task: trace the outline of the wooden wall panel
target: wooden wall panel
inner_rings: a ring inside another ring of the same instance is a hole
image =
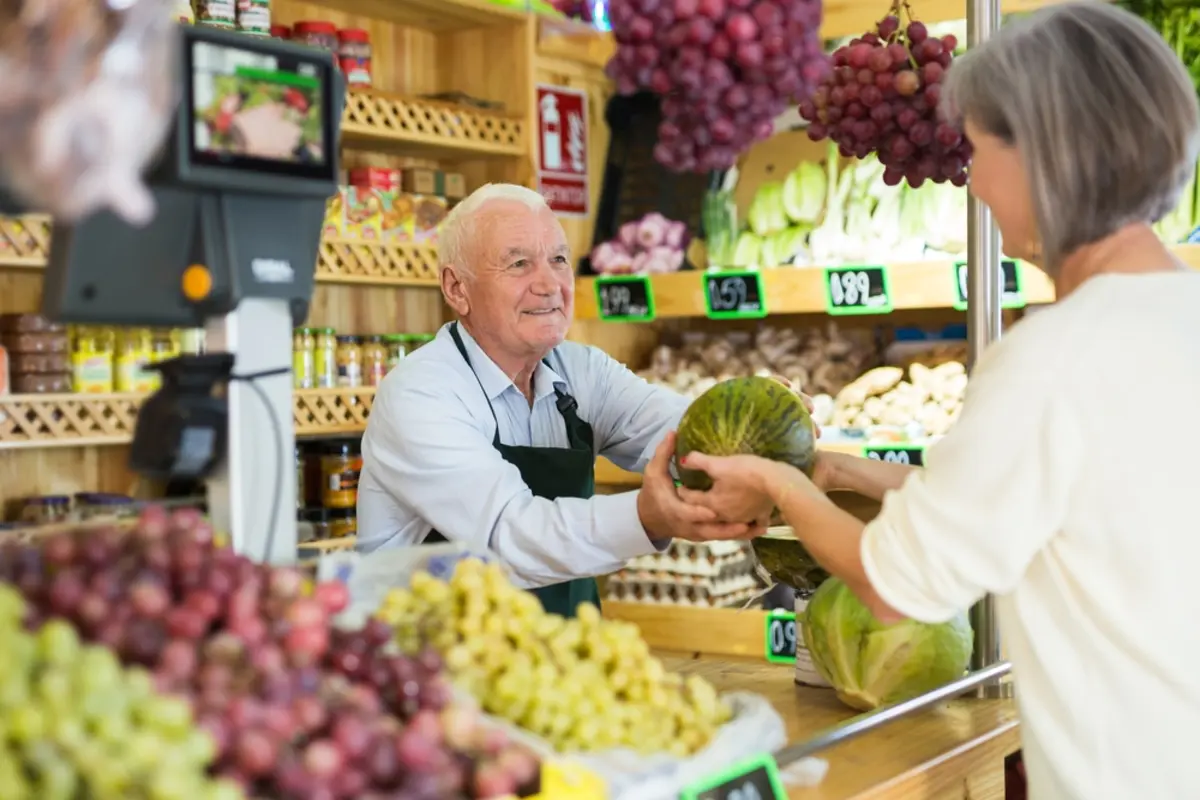
[[[395,333],[433,333],[443,322],[444,308],[440,291],[435,288],[400,288],[322,284],[316,288],[307,324],[318,327],[332,327],[341,332],[361,335]]]

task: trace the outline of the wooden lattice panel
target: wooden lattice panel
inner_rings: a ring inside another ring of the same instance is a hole
[[[474,156],[526,156],[525,125],[523,119],[460,105],[422,100],[376,92],[354,91],[348,93],[341,131],[344,140],[362,139],[370,141],[373,146],[389,142],[394,143],[397,150],[432,151],[431,155],[441,154],[451,158],[468,158]]]
[[[323,282],[436,286],[438,281],[437,248],[426,244],[406,243],[382,243],[351,239],[322,239],[315,279]]]
[[[51,234],[51,223],[49,217],[42,215],[27,215],[18,217],[0,217],[0,264],[7,266],[43,267],[48,257]]]
[[[10,448],[116,444],[131,441],[142,394],[56,394],[52,395],[16,395],[0,397],[0,448]]]
[[[354,388],[350,389],[324,389],[298,390],[294,397],[294,422],[296,435],[303,436],[360,433],[364,430],[375,392],[375,388]]]

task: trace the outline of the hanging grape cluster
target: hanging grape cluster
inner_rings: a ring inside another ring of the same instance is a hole
[[[795,98],[807,96],[829,69],[819,37],[821,6],[819,0],[612,0],[609,11],[617,49],[605,70],[623,96],[646,89],[662,97],[662,116],[654,158],[673,172],[703,172],[732,168],[738,156],[755,142],[773,135],[774,121]]]
[[[815,141],[831,139],[837,143],[842,156],[862,158],[874,152],[886,169],[882,179],[891,186],[904,180],[915,189],[927,181],[965,186],[971,147],[960,128],[938,118],[938,105],[943,77],[951,66],[957,42],[955,36],[931,37],[923,23],[912,19],[907,3],[897,0],[890,13],[877,24],[876,29],[833,51],[833,69],[798,110],[809,123],[808,136]]]

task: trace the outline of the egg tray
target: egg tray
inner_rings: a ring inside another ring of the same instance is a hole
[[[641,570],[679,575],[721,578],[748,573],[753,570],[753,554],[748,544],[741,542],[721,542],[710,545],[675,542],[664,552],[635,558],[628,562],[627,569]]]
[[[721,587],[727,591],[720,593],[712,593],[707,586],[686,585],[666,582],[654,583],[615,583],[610,580],[607,585],[606,600],[654,605],[667,605],[710,608],[740,607],[760,592],[756,583],[744,588]]]

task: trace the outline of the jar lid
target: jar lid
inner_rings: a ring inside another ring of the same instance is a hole
[[[436,338],[436,334],[413,334],[409,336],[410,340],[423,342],[427,342],[431,341]]]
[[[323,523],[327,523],[329,519],[329,510],[322,507],[312,507],[303,509],[298,514],[299,520],[304,522]]]
[[[124,495],[105,493],[91,495],[93,504],[104,506],[117,506],[132,505],[134,502],[132,498]]]
[[[359,344],[361,341],[361,337],[354,335],[340,335],[336,337],[339,344]]]
[[[337,34],[339,41],[369,43],[369,32],[364,29],[340,29]]]
[[[293,34],[297,36],[308,34],[323,34],[336,35],[337,31],[337,26],[331,22],[320,20],[304,20],[294,23]]]
[[[24,500],[24,504],[29,505],[61,505],[70,503],[70,497],[63,495],[55,495],[51,496],[37,496],[28,498]]]
[[[365,337],[367,342],[373,344],[379,344],[384,341],[384,337],[381,335],[372,335]]]
[[[382,336],[383,341],[390,343],[400,343],[408,340],[408,336],[404,334],[387,334]]]
[[[302,335],[312,335],[314,329],[309,327],[302,327],[294,329],[294,333]]]
[[[341,440],[327,443],[324,451],[326,455],[355,455],[359,452],[360,446],[359,441],[355,440]]]
[[[356,516],[356,509],[352,508],[338,508],[336,509],[328,509],[329,517],[332,520],[343,520],[352,518]]]
[[[319,334],[326,335],[335,335],[336,332],[334,328],[330,327],[325,327],[316,329]]]
[[[271,25],[269,31],[270,36],[277,38],[288,39],[291,37],[292,31],[290,27],[286,25]]]

